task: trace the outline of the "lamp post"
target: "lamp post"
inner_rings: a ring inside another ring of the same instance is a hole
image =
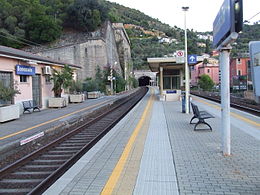
[[[112,96],[113,93],[113,65],[111,62],[110,69],[110,92]]]
[[[188,11],[189,7],[185,6],[187,7],[182,7],[182,9],[184,12],[184,22],[185,38],[185,113],[189,114],[187,113],[191,112],[189,110],[189,94],[190,92],[189,79],[190,81],[189,76],[189,71],[187,53],[188,55],[187,50],[187,37],[186,20],[186,12]]]

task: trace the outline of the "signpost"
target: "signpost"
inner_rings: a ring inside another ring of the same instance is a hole
[[[184,55],[184,51],[182,50],[178,50],[180,51],[176,51],[176,63],[184,63],[184,58],[185,60]]]
[[[238,36],[238,34],[242,29],[243,21],[243,17],[242,0],[224,0],[224,1],[217,15],[213,24],[213,47],[217,48],[220,52],[220,58],[221,80],[221,116],[222,144],[223,156],[229,156],[231,153],[231,148],[230,127],[230,86],[229,75],[230,70],[229,57],[231,48],[230,44],[236,40]]]
[[[197,55],[193,55],[195,54],[191,55],[188,55],[188,64],[196,64],[197,62]]]

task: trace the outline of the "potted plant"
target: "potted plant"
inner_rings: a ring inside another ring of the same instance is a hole
[[[70,102],[75,103],[83,102],[84,100],[84,94],[82,94],[83,86],[83,84],[79,81],[73,81],[71,84],[70,89],[69,87],[70,96],[69,94]]]
[[[0,80],[0,122],[3,122],[19,118],[20,116],[19,104],[11,104],[12,102],[13,97],[17,94],[20,94],[20,91],[18,90],[16,85],[14,83],[13,87],[6,87]]]
[[[54,98],[50,98],[48,102],[49,105],[47,106],[52,107],[63,107],[67,106],[67,102],[65,97],[61,97],[62,91],[63,89],[67,89],[70,86],[73,79],[73,70],[67,65],[65,65],[63,69],[59,71],[55,69],[53,69],[53,73],[51,78],[53,81],[54,86],[53,87],[52,89],[54,93]]]

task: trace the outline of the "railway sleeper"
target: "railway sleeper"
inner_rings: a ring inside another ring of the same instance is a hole
[[[63,164],[66,160],[45,160],[37,159],[32,161],[28,164],[35,165],[59,165]]]
[[[22,167],[18,170],[23,171],[37,172],[40,171],[53,171],[60,167],[60,165],[26,165]]]
[[[9,174],[10,175],[6,176],[6,179],[40,179],[48,177],[52,172],[53,171],[39,171],[35,172],[27,171],[18,171],[20,172],[16,172]]]
[[[73,154],[45,154],[43,155],[38,159],[49,160],[47,159],[56,160],[69,159],[72,155]]]
[[[65,144],[85,144],[85,143],[90,141],[94,138],[86,138],[85,140],[79,141],[76,142],[72,140],[68,140],[60,144],[60,145]]]
[[[18,189],[0,189],[0,194],[3,195],[1,194],[6,195],[15,195],[13,194],[17,195],[21,195],[28,194],[31,190],[31,188],[20,188]]]
[[[56,150],[57,151],[58,150],[62,150],[60,151],[66,150],[70,151],[74,150],[72,151],[77,151],[83,147],[79,146],[72,146],[74,147],[60,146],[61,145],[57,146],[53,149]]]
[[[86,144],[84,143],[62,143],[58,146],[65,147],[71,147],[78,146],[82,147]]]
[[[53,151],[49,151],[48,154],[53,154],[62,155],[65,154],[63,155],[69,154],[73,154],[77,152],[79,150],[51,150]]]
[[[94,137],[96,134],[96,132],[93,132],[83,131],[80,133],[76,135],[85,136]]]
[[[32,188],[39,184],[42,180],[43,179],[2,179],[0,182],[0,188],[3,189],[10,189],[27,188]]]
[[[82,136],[76,136],[78,137],[75,136],[69,139],[74,141],[76,141],[74,142],[79,141],[84,141],[89,138],[93,138],[97,136],[96,135],[91,137],[89,136],[84,137]]]

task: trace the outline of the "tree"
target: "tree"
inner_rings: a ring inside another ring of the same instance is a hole
[[[75,28],[81,30],[87,31],[90,32],[96,30],[108,17],[108,10],[102,1],[98,0],[76,0],[74,4],[68,8],[68,16],[70,21],[70,25]]]
[[[38,43],[44,43],[53,41],[57,39],[61,34],[62,29],[58,22],[59,21],[55,21],[54,17],[50,16],[51,15],[46,15],[46,7],[45,7],[36,2],[34,3],[34,7],[30,9],[31,18],[30,21],[26,27],[26,34],[28,39]]]
[[[201,76],[198,83],[199,87],[203,89],[203,91],[209,91],[213,88],[214,84],[213,80],[211,79],[209,75],[204,74],[202,75]]]

